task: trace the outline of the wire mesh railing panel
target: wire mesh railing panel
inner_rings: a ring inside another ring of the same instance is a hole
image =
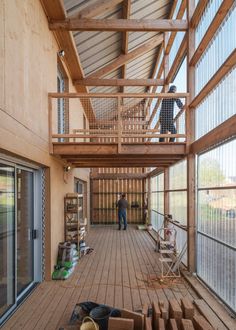
[[[144,142],[143,138],[137,137],[135,136],[142,134],[147,134],[148,132],[146,131],[148,127],[147,116],[148,108],[146,103],[144,99],[138,99],[124,98],[122,101],[121,112],[122,137],[123,135],[122,142],[126,143],[129,142],[133,143],[136,142]]]

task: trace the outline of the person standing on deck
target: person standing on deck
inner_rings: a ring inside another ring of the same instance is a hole
[[[175,101],[176,103],[179,108],[179,109],[183,109],[184,106],[179,98],[168,98],[167,99],[163,99],[160,112],[160,117],[159,117],[161,129],[160,130],[160,134],[165,134],[169,131],[172,134],[176,134],[176,129],[174,123],[174,105]],[[168,93],[175,93],[177,89],[176,86],[172,85],[169,89]],[[174,142],[175,138],[173,136],[171,139],[170,137],[170,142]],[[164,142],[164,138],[160,138],[158,142]]]
[[[128,201],[124,198],[127,196],[123,193],[121,196],[121,197],[117,203],[118,211],[118,219],[119,225],[118,229],[121,230],[122,220],[123,219],[124,228],[122,229],[126,230],[127,226],[127,213]]]

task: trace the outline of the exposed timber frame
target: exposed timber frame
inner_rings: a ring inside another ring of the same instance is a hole
[[[59,48],[65,50],[64,60],[66,64],[68,70],[72,79],[73,80],[84,79],[84,74],[81,63],[79,58],[72,34],[67,31],[55,31],[54,35],[57,41]],[[49,22],[52,19],[66,19],[65,9],[61,1],[58,0],[54,1],[40,0]],[[89,101],[89,106],[82,103],[84,105],[85,111],[86,116],[90,118],[95,118],[93,108],[91,103]],[[76,86],[77,92],[81,92],[85,93],[89,92],[86,86]]]
[[[49,28],[53,31],[57,30],[76,31],[109,31],[124,32],[128,31],[137,32],[154,32],[177,31],[186,31],[188,27],[187,20],[180,20],[158,19],[154,20],[144,19],[131,19],[133,20],[125,19],[102,19],[70,18],[60,20],[51,20],[49,24]]]
[[[188,267],[189,272],[196,272],[196,210],[195,202],[196,196],[195,182],[196,178],[195,171],[195,155],[189,152],[191,143],[194,141],[195,135],[195,113],[194,108],[188,107],[186,113],[186,133],[188,137],[187,148],[187,215],[187,245]],[[188,105],[193,98],[195,94],[195,67],[191,65],[190,60],[194,51],[195,47],[195,29],[190,27],[188,31],[186,36],[187,42],[187,86],[189,94],[188,101]],[[188,0],[187,5],[187,14],[188,20],[190,23],[194,13],[194,0]]]
[[[109,73],[131,61],[145,53],[146,53],[159,45],[163,42],[163,34],[159,34],[151,39],[147,42],[128,53],[126,54],[122,54],[115,60],[113,62],[89,75],[85,77],[87,78],[99,78]]]
[[[167,84],[171,82],[177,72],[182,61],[186,53],[187,45],[186,41],[184,44],[182,42],[181,46],[178,51],[172,65],[166,73],[166,79],[165,84]],[[172,31],[165,49],[164,51],[164,42],[163,45],[163,53],[165,53],[165,56],[168,56],[170,52],[174,42],[176,36],[176,32]],[[177,18],[180,19],[183,17],[185,9],[186,9],[186,0],[183,0],[180,6],[179,10],[177,14]],[[160,100],[159,99],[156,103],[155,107],[154,107],[149,120],[149,126],[150,126],[155,116],[157,111],[160,104]],[[160,58],[161,62],[158,73],[157,74],[157,78],[159,78],[162,76],[164,69],[164,58]],[[158,121],[155,126],[154,128],[158,128],[159,126],[159,121]],[[175,64],[176,60],[179,63],[177,67]],[[164,92],[165,88],[166,87],[163,87],[161,92]],[[148,104],[149,108],[151,106],[150,101]],[[152,91],[154,92],[157,90],[155,89]]]
[[[164,80],[162,79],[112,79],[93,79],[85,78],[83,79],[74,81],[74,85],[93,86],[123,86],[121,87],[128,86],[163,86],[164,84]],[[125,65],[125,63],[122,67],[122,69]]]
[[[121,50],[124,55],[128,54],[129,46],[129,33],[128,31],[124,31],[122,35],[122,41]],[[123,17],[124,19],[128,19],[130,15],[131,7],[131,0],[124,0],[122,9],[123,11]],[[123,79],[126,77],[126,64],[124,64],[121,68],[121,75]],[[122,93],[124,93],[124,86],[121,86],[120,91]]]

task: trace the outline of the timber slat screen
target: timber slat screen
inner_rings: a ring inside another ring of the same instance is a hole
[[[142,175],[144,169],[140,168],[132,169],[133,168],[112,169],[104,169],[102,168],[98,170],[98,174],[113,174],[113,179],[105,179],[93,178],[91,181],[91,198],[92,202],[91,215],[91,224],[113,224],[118,223],[117,210],[116,204],[121,193],[125,193],[129,204],[127,211],[127,219],[129,224],[142,224],[144,221],[144,198],[145,194],[144,187],[144,178],[138,179],[125,178],[125,174],[138,174]],[[124,177],[122,180],[122,174]]]
[[[89,94],[67,93],[49,93],[49,123],[50,151],[53,152],[53,143],[63,143],[63,142],[80,144],[83,143],[114,143],[118,145],[118,151],[123,143],[145,143],[143,142],[155,143],[159,142],[160,137],[164,138],[165,142],[169,142],[169,138],[175,138],[175,142],[186,142],[185,115],[187,93],[180,93],[138,94]],[[176,134],[169,134],[168,128],[162,135],[160,132],[159,118],[161,103],[162,99],[177,99],[179,98],[185,106],[182,110],[175,106],[174,111],[174,124],[177,130]],[[64,120],[69,122],[64,125],[69,128],[69,132],[58,132],[58,114],[56,110],[59,100],[70,99],[70,103],[78,104],[78,111],[69,111],[69,115]],[[78,124],[83,111],[86,115],[87,127],[79,127]],[[156,105],[158,105],[158,110],[154,118],[150,121],[153,110]]]

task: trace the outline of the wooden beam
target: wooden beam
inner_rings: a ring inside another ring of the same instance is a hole
[[[147,173],[92,173],[90,176],[91,179],[96,180],[102,180],[100,179],[109,180],[115,180],[132,179],[143,179],[147,177]]]
[[[157,73],[157,69],[159,65],[159,61],[161,60],[162,51],[164,44],[162,44],[162,47],[160,47],[156,62],[153,72],[152,77],[153,78],[157,75],[158,78],[160,78],[163,70],[163,66],[160,66],[159,70]],[[168,55],[173,44],[175,36],[176,36],[176,32],[172,32],[170,35],[166,49],[166,52]],[[186,0],[183,0],[181,4],[178,12],[176,16],[177,19],[181,19],[183,16],[186,6]],[[173,15],[174,12],[177,4],[177,0],[174,0],[173,3],[169,17],[169,19],[172,19]],[[151,88],[148,88],[150,89],[146,91],[151,91]],[[154,89],[154,93],[156,90],[157,89]],[[150,106],[150,103],[147,105]]]
[[[123,54],[128,54],[129,33],[128,31],[124,31],[122,37],[122,42],[121,49]],[[123,17],[124,19],[128,19],[130,15],[131,7],[131,0],[124,0],[123,3]],[[124,64],[121,68],[121,77],[124,79],[126,76],[126,64]],[[121,86],[120,91],[122,93],[124,93],[124,86]]]
[[[148,19],[97,19],[75,18],[69,18],[61,20],[51,20],[49,24],[49,29],[54,31],[55,30],[80,31],[110,31],[123,32],[127,31],[134,32],[150,32],[173,31],[186,31],[188,27],[187,21],[183,20],[159,19],[154,20]]]
[[[163,173],[165,171],[163,169],[157,168],[148,173],[148,177],[150,177],[150,178],[158,175]]]
[[[96,165],[95,163],[89,163],[85,164],[81,163],[76,163],[72,166],[79,168],[123,168],[124,166],[124,164],[111,164],[107,163],[101,164]],[[133,168],[135,167],[142,168],[146,168],[153,167],[157,166],[157,164],[155,164],[151,163],[144,166],[142,164],[138,164],[132,163],[130,164],[125,164],[125,167]],[[169,165],[158,164],[159,167],[166,168],[164,167],[169,167]]]
[[[131,61],[145,53],[149,52],[151,50],[156,47],[163,42],[163,34],[156,36],[151,39],[147,42],[140,46],[135,49],[127,54],[123,54],[121,55],[115,60],[106,66],[87,76],[86,78],[99,78],[111,72],[125,64]]]
[[[209,2],[209,0],[199,0],[195,9],[192,17],[190,23],[190,27],[195,29],[199,23],[203,13],[206,7]]]
[[[169,214],[169,191],[168,193],[169,187],[169,169],[165,169],[164,172],[164,215]],[[167,228],[168,226],[168,222],[165,216],[164,219],[164,227]]]
[[[94,155],[98,154],[101,155],[117,155],[117,143],[79,143],[57,143],[53,142],[53,154],[60,155]],[[125,144],[123,143],[121,147],[121,153],[127,155],[142,155],[143,157],[147,157],[150,155],[156,155],[158,154],[167,155],[171,154],[184,155],[186,154],[185,143],[176,143],[178,142],[170,143],[145,143],[139,143]]]
[[[173,79],[176,74],[186,54],[187,50],[187,35],[185,35],[183,39],[176,55],[172,65],[170,69],[166,78],[166,83],[169,84]]]
[[[197,63],[206,49],[220,25],[221,24],[228,13],[235,0],[223,0],[223,1],[217,12],[208,29],[206,32],[192,58],[191,57],[190,65],[193,66]]]
[[[166,49],[166,54],[169,54],[173,45],[176,36],[176,32],[171,32]],[[178,18],[176,19],[180,19],[183,17],[186,7],[186,0],[183,0],[181,4],[178,12],[176,17]],[[154,118],[158,108],[160,104],[160,100],[158,100],[153,110],[149,121],[149,125],[151,125],[151,123]],[[164,67],[164,59],[163,59],[157,75],[158,78],[160,78],[162,74]],[[171,71],[172,71],[169,76],[173,74],[174,70],[174,62],[172,66],[173,68]],[[157,90],[154,87],[152,91],[154,92]],[[159,123],[157,123],[155,127],[159,127]],[[164,90],[164,88],[162,88],[162,93]],[[149,101],[149,107],[151,103]]]
[[[195,198],[196,200],[195,183],[196,178],[195,169],[196,166],[195,161],[195,155],[190,153],[189,154],[190,144],[194,141],[195,133],[195,113],[192,108],[187,107],[185,121],[186,123],[186,131],[187,139],[186,150],[188,154],[187,157],[187,245],[188,267],[189,272],[196,272],[196,240],[195,242],[196,235],[196,213]],[[192,100],[195,94],[195,67],[190,64],[190,60],[194,51],[195,47],[195,32],[194,28],[190,27],[187,33],[186,43],[187,45],[187,86],[189,94],[187,101],[187,106]],[[190,23],[194,12],[195,5],[194,0],[188,0],[187,9],[187,16]]]
[[[79,80],[73,81],[74,85],[87,86],[163,86],[165,80],[161,79],[97,79],[91,79],[87,78]]]
[[[105,13],[123,1],[124,0],[92,0],[94,1],[89,1],[89,5],[84,8],[85,9],[80,10],[77,14],[73,15],[74,19],[76,17],[81,19],[84,18],[91,18]]]
[[[63,60],[67,67],[72,80],[84,79],[84,74],[80,60],[77,51],[73,37],[71,33],[67,31],[55,31],[54,35],[58,44],[59,49],[63,49],[65,51],[65,55]],[[47,17],[49,22],[52,19],[66,19],[65,9],[62,1],[58,0],[49,1],[47,0],[40,0],[43,8]],[[84,102],[82,99],[82,104],[84,108],[84,111],[87,117],[94,122],[95,118],[91,102]],[[76,86],[77,92],[81,92],[85,93],[89,92],[86,86]]]
[[[168,43],[168,34],[170,33],[165,32],[164,35],[164,41],[163,50],[164,54],[163,59],[163,72],[165,84],[164,85],[164,92],[168,92],[168,87],[167,78],[169,71],[169,55],[166,51]]]
[[[236,136],[236,115],[234,115],[205,135],[200,138],[191,144],[190,148],[190,152],[196,154],[200,153],[222,142],[235,136]]]
[[[198,106],[204,98],[208,96],[209,94],[218,84],[225,76],[236,64],[236,50],[234,50],[213,76],[202,89],[199,93],[193,100],[190,104],[191,105],[189,106],[194,108]]]
[[[59,93],[55,92],[57,93],[48,93],[49,97],[56,98],[116,98],[120,96],[124,98],[175,98],[184,98],[188,97],[188,93],[138,93],[140,94],[134,93],[123,93],[125,94],[117,93],[88,93],[90,94],[84,93]]]

